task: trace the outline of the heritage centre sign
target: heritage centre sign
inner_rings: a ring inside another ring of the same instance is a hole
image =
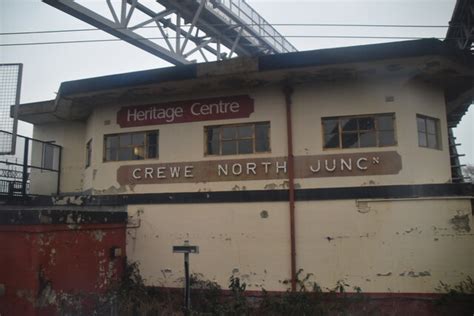
[[[272,158],[262,158],[230,160],[219,160],[172,163],[121,165],[117,172],[117,180],[121,185],[136,184],[153,184],[197,182],[238,181],[250,180],[288,179],[288,165],[286,157],[274,157]],[[384,152],[377,152],[345,154],[303,156],[296,156],[294,161],[295,171],[295,178],[338,177],[349,176],[380,175],[396,174],[402,169],[401,156],[395,151],[386,151]]]
[[[240,118],[247,118],[254,110],[254,100],[247,95],[232,96],[171,102],[134,106],[122,107],[117,114],[117,124],[121,127],[130,127],[150,125],[155,125],[179,123],[213,120],[218,120]]]

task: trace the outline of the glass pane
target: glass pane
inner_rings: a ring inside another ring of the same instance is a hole
[[[266,152],[270,151],[270,146],[269,139],[260,137],[255,140],[255,147],[256,152]]]
[[[117,148],[118,146],[118,137],[116,136],[106,136],[106,147],[109,148]]]
[[[430,134],[436,134],[436,121],[432,119],[426,119],[427,131]]]
[[[253,153],[253,140],[251,139],[247,140],[242,140],[238,141],[238,150],[239,154],[244,154]]]
[[[261,123],[255,125],[255,132],[256,144],[261,143],[267,143],[268,145],[269,133],[269,127],[270,127],[269,123]]]
[[[133,159],[136,160],[141,160],[145,158],[145,153],[144,146],[137,146],[133,148]]]
[[[148,151],[147,149],[148,153],[147,158],[151,159],[152,158],[157,158],[158,156],[158,152],[157,148],[159,147],[156,146],[148,146]]]
[[[431,148],[438,148],[438,143],[436,135],[429,134],[427,135],[428,143],[428,147]]]
[[[237,153],[237,149],[236,148],[237,142],[235,141],[223,141],[222,144],[222,155],[226,155],[235,154]]]
[[[219,128],[210,127],[208,128],[207,129],[207,141],[219,140]]]
[[[375,126],[374,125],[374,119],[371,117],[367,117],[363,118],[359,118],[358,121],[359,126],[359,130],[373,130]]]
[[[236,128],[234,127],[224,127],[221,129],[222,133],[222,139],[228,139],[226,140],[235,139],[236,137]]]
[[[361,132],[360,135],[360,147],[375,147],[376,145],[376,133],[374,132]]]
[[[151,132],[147,134],[147,144],[150,146],[154,146],[158,145],[158,132]]]
[[[342,127],[343,131],[356,131],[357,129],[357,119],[353,118],[348,118],[350,119],[342,119],[341,122]]]
[[[145,141],[145,134],[143,133],[134,133],[136,134],[132,134],[132,143],[135,145],[144,145]]]
[[[378,116],[377,118],[378,130],[386,130],[384,131],[390,130],[394,130],[394,119],[393,115],[385,115],[381,116]]]
[[[122,161],[123,160],[132,160],[133,154],[132,148],[119,148],[118,153],[118,160]]]
[[[123,135],[119,135],[120,148],[121,147],[133,144],[131,143],[132,137],[131,139],[131,134],[121,134]]]
[[[426,134],[424,133],[418,132],[418,136],[419,146],[426,147],[427,147]]]
[[[113,148],[111,149],[107,149],[106,152],[106,161],[113,161],[117,160],[117,149]]]
[[[342,136],[342,147],[345,148],[357,148],[358,146],[358,134],[356,133],[343,133]]]
[[[335,134],[327,134],[325,135],[324,144],[324,148],[338,148],[340,147],[339,140],[339,134],[337,133],[333,133]]]
[[[46,144],[43,144],[43,160],[42,167],[45,168],[49,169],[53,169],[54,149],[54,147],[50,145]]]
[[[246,126],[242,126],[238,127],[238,137],[241,138],[249,138],[253,137],[253,127],[252,125],[248,125]]]
[[[395,136],[393,131],[382,131],[380,132],[379,133],[379,146],[388,146],[395,145]]]
[[[323,119],[323,126],[324,134],[331,134],[338,133],[338,128],[339,120],[337,119]]]
[[[218,155],[219,153],[219,144],[218,140],[213,140],[215,141],[209,142],[207,144],[207,154],[210,155]]]
[[[425,119],[420,117],[417,117],[417,123],[418,131],[420,132],[424,132],[426,131],[425,124]]]

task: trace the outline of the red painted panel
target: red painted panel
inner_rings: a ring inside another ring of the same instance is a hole
[[[126,127],[168,124],[201,121],[241,118],[249,117],[254,110],[254,101],[247,95],[232,96],[203,99],[189,100],[173,102],[144,105],[127,107],[122,107],[117,114],[117,124],[121,127]]]
[[[125,224],[88,224],[79,226],[68,225],[0,226],[0,283],[5,285],[5,294],[0,297],[0,315],[52,315],[61,293],[93,293],[100,294],[107,290],[111,283],[122,275],[124,264],[124,258],[111,258],[109,250],[113,247],[121,247],[124,254],[125,248]]]

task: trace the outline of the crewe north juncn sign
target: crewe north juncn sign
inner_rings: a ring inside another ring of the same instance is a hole
[[[233,181],[252,180],[288,179],[288,165],[286,157],[274,157],[272,158],[262,158],[230,160],[215,160],[186,162],[128,165],[121,165],[117,172],[117,180],[121,185],[136,184],[148,184],[171,183]],[[295,178],[309,178],[379,175],[397,174],[402,169],[401,156],[395,151],[379,152],[305,156],[295,156]]]
[[[246,95],[238,95],[236,96],[231,96],[203,99],[190,100],[134,106],[122,107],[117,114],[117,124],[121,127],[128,127],[180,123],[200,121],[229,119],[240,118],[247,118],[254,110],[254,104],[253,99]]]

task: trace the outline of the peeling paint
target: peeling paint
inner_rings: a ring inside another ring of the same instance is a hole
[[[279,184],[280,183],[270,183],[265,185],[264,188],[266,190],[285,189],[289,189],[289,181],[287,180]],[[298,183],[294,183],[294,188],[296,189],[300,189],[301,187],[302,186]]]
[[[242,186],[240,187],[239,185],[235,185],[232,189],[232,191],[244,191],[246,190],[246,186]]]
[[[389,272],[385,273],[377,273],[376,276],[383,277],[387,276],[391,276],[392,274],[392,272]]]
[[[106,233],[104,231],[100,230],[95,230],[90,232],[91,237],[92,237],[96,240],[100,242],[102,241],[104,236],[106,236]]]
[[[125,193],[127,192],[127,185],[122,185],[118,187],[114,186],[110,186],[109,188],[100,190],[93,189],[92,192],[93,196],[95,194],[99,195],[104,194],[109,195]]]
[[[84,204],[85,197],[83,196],[69,196],[65,197],[53,197],[52,200],[53,204],[56,205],[75,205],[80,206]]]

